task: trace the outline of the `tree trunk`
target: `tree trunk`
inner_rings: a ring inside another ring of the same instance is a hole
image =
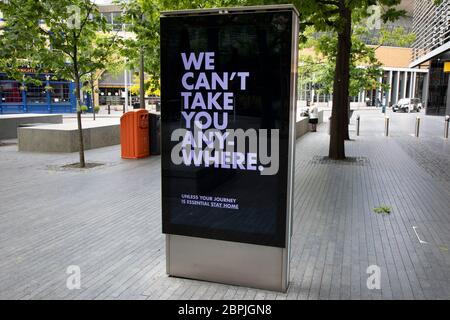
[[[80,81],[80,77],[78,69],[78,62],[76,58],[77,56],[77,49],[75,46],[74,53],[74,66],[75,84],[76,90],[75,95],[76,93],[77,115],[78,134],[79,138],[79,159],[80,167],[83,168],[85,167],[84,146],[82,127],[81,114],[81,94]]]
[[[345,159],[345,140],[348,135],[348,125],[349,89],[350,67],[351,41],[351,10],[345,4],[345,0],[339,0],[340,17],[345,21],[343,28],[338,32],[338,43],[333,91],[333,103],[331,120],[329,154],[329,158],[338,160]]]

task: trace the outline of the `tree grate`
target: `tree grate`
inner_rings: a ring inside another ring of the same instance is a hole
[[[340,165],[345,165],[362,166],[366,166],[370,164],[369,158],[360,156],[356,157],[346,157],[346,159],[342,160],[338,160],[330,159],[329,157],[325,156],[315,156],[308,162],[311,164],[318,164],[327,165],[331,164]]]
[[[91,169],[91,170],[95,170],[96,168],[100,168],[106,166],[106,164],[105,163],[93,162],[86,162],[85,166],[84,168],[80,168],[79,163],[73,163],[62,165],[50,165],[46,166],[47,171],[48,170],[55,171],[76,171],[80,172],[85,171]]]

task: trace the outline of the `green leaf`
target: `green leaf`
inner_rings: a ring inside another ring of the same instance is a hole
[[[382,206],[376,207],[372,210],[376,213],[384,215],[387,215],[391,213],[391,208],[387,206],[383,205]]]

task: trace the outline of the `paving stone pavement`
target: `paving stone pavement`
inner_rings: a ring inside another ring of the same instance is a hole
[[[346,142],[346,152],[354,161],[335,162],[324,159],[328,146],[327,124],[320,126],[318,132],[305,135],[296,143],[295,207],[291,259],[291,283],[287,294],[192,280],[167,277],[165,273],[164,237],[161,233],[160,194],[160,158],[156,157],[134,161],[120,159],[120,150],[117,146],[86,151],[87,160],[106,164],[84,172],[80,170],[62,170],[59,166],[77,161],[77,155],[18,153],[15,145],[0,146],[0,299],[450,299],[450,191],[449,142],[442,139],[443,117],[422,117],[423,130],[420,138],[413,138],[415,114],[391,114],[391,137],[383,137],[384,119],[379,112],[361,111],[361,136],[355,137],[354,118],[351,125],[352,141]],[[81,290],[68,290],[66,270],[71,264],[81,267]],[[381,271],[381,290],[368,290],[366,269],[371,265],[378,265]],[[373,208],[384,204],[393,208],[390,216],[373,213]],[[427,243],[420,243],[418,237]]]

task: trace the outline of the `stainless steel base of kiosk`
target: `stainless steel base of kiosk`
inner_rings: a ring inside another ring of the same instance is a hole
[[[166,253],[167,273],[172,276],[209,281],[276,291],[286,292],[288,285],[288,266],[284,265],[287,260],[287,249],[217,240],[173,235],[166,235]]]

